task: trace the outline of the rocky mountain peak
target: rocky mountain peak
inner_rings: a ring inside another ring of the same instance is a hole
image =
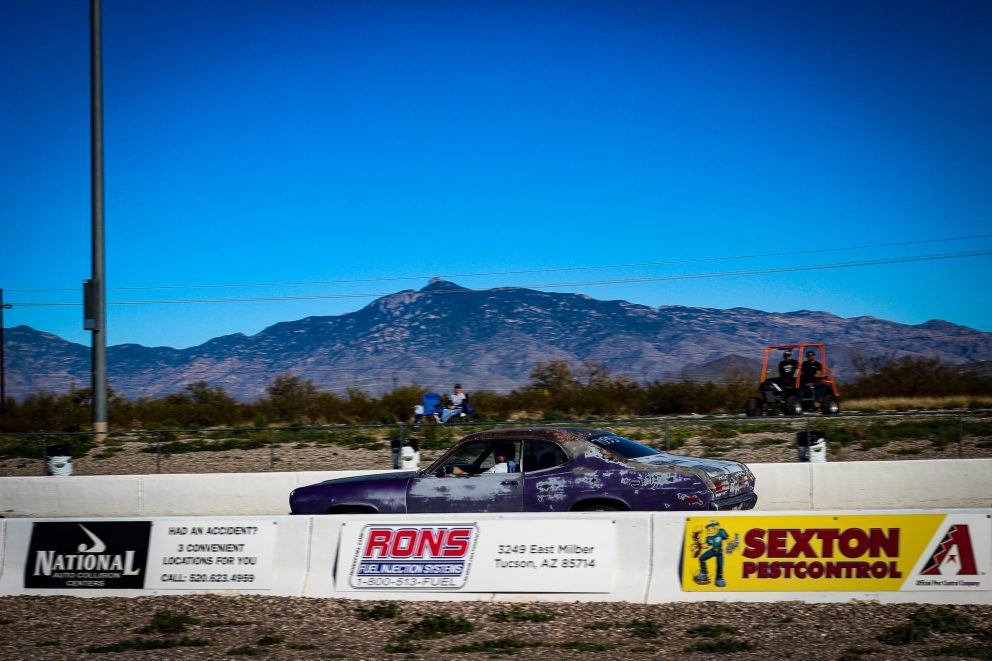
[[[422,292],[436,292],[467,291],[471,291],[471,290],[439,277],[433,277],[425,287],[420,290]]]

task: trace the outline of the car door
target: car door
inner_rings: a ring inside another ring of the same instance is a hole
[[[411,480],[407,491],[407,512],[412,513],[464,513],[487,512],[520,512],[522,505],[523,481],[521,472],[492,473],[486,472],[494,467],[493,449],[495,445],[511,445],[507,440],[498,443],[478,441],[456,449],[448,459],[448,466],[471,467],[475,474],[465,475],[441,474],[421,474]],[[513,463],[518,465],[520,443],[515,441]]]
[[[523,510],[528,512],[559,511],[567,511],[574,500],[576,491],[575,478],[570,466],[568,457],[564,450],[553,441],[525,441],[522,459],[524,478]]]

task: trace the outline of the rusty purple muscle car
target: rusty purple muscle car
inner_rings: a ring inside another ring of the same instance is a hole
[[[732,461],[670,455],[602,430],[570,428],[531,428],[482,431],[465,437],[426,469],[334,479],[296,489],[289,495],[292,514],[391,513],[557,512],[587,510],[609,511],[618,510],[653,511],[752,509],[757,501],[754,476],[744,464]]]

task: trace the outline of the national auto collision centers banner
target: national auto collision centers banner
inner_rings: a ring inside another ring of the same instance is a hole
[[[988,515],[967,513],[840,515],[720,516],[687,518],[682,558],[682,586],[684,591],[881,591],[988,590],[992,548],[992,522]]]

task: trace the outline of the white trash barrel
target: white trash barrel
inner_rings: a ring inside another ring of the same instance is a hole
[[[818,432],[798,432],[796,435],[796,443],[798,458],[798,462],[825,463],[827,460],[827,447],[826,440],[823,434]]]
[[[809,445],[809,457],[808,461],[811,463],[825,463],[827,460],[827,449],[826,438],[821,437]]]
[[[45,467],[46,474],[50,476],[71,476],[73,472],[73,467],[71,461],[71,456],[61,455],[56,456],[51,456],[46,458]]]
[[[415,469],[419,468],[420,452],[408,445],[402,447],[400,455],[400,469]]]

